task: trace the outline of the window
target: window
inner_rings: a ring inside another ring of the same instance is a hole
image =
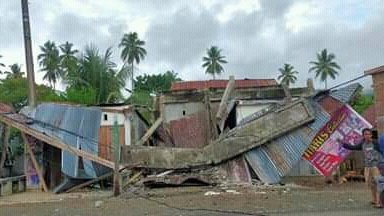
[[[108,115],[106,114],[104,114],[104,121],[107,121],[108,119]]]

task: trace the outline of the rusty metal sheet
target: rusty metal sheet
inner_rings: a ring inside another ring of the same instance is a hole
[[[249,169],[245,159],[243,155],[240,156],[235,158],[234,158],[223,164],[221,166],[226,175],[226,179],[232,182],[241,183],[251,183],[251,177]]]
[[[174,147],[187,148],[201,148],[208,144],[207,142],[208,130],[209,128],[207,122],[206,116],[206,111],[202,111],[195,114],[190,115],[180,119],[171,121],[170,124],[170,132],[172,136],[174,143]]]

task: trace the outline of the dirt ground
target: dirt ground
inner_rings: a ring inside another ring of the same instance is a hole
[[[336,215],[358,216],[363,215],[384,215],[384,209],[374,209],[369,205],[369,195],[365,183],[346,183],[348,184],[304,187],[296,184],[288,184],[284,186],[228,186],[206,187],[186,187],[151,189],[142,189],[132,190],[117,198],[112,197],[110,191],[86,191],[74,193],[57,195],[40,192],[27,192],[0,198],[0,215],[36,215],[71,216],[96,215],[196,215],[325,215],[329,216]]]

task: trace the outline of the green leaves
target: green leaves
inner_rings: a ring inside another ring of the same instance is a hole
[[[340,67],[334,60],[336,58],[334,54],[333,53],[329,53],[328,54],[327,49],[323,49],[320,53],[317,53],[317,61],[311,61],[310,64],[313,65],[309,70],[309,72],[315,72],[315,76],[317,79],[320,75],[320,80],[325,83],[325,88],[327,88],[327,80],[329,76],[333,79],[335,79],[338,74],[338,72],[341,68]]]
[[[286,63],[283,67],[278,69],[280,73],[279,77],[278,75],[278,80],[281,80],[281,84],[286,84],[284,85],[290,86],[290,84],[294,84],[295,83],[297,79],[296,74],[298,74],[298,73],[294,68],[292,65]]]
[[[206,70],[205,73],[212,75],[214,80],[216,74],[220,74],[225,71],[224,70],[223,66],[220,64],[225,64],[228,62],[224,59],[227,57],[221,55],[221,51],[223,51],[216,46],[212,46],[208,49],[207,50],[207,56],[202,58],[203,62],[202,67],[207,69]]]
[[[119,45],[119,48],[122,48],[121,54],[121,58],[125,63],[130,65],[131,67],[131,71],[130,71],[132,86],[132,92],[134,89],[134,63],[139,64],[140,60],[144,59],[147,53],[145,49],[142,47],[145,45],[145,41],[141,41],[138,37],[137,33],[136,32],[132,32],[128,34],[124,34],[124,35]]]

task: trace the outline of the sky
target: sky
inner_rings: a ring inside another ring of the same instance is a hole
[[[219,46],[228,63],[224,65],[225,72],[217,79],[226,79],[233,74],[236,79],[253,78],[276,78],[279,74],[278,69],[285,63],[292,64],[299,73],[296,87],[305,86],[307,78],[314,78],[314,73],[308,73],[309,62],[316,59],[316,54],[325,48],[336,55],[336,60],[342,69],[337,79],[328,81],[328,87],[359,76],[366,70],[384,64],[384,0],[317,1],[311,0],[141,0],[30,0],[29,8],[30,14],[36,83],[47,83],[41,79],[44,73],[39,70],[37,59],[41,47],[48,39],[59,44],[69,41],[79,50],[83,50],[86,44],[96,44],[103,53],[111,45],[114,53],[113,60],[121,65],[119,43],[124,33],[137,32],[140,39],[146,42],[147,57],[137,66],[136,75],[163,73],[168,70],[175,70],[183,80],[202,80],[211,79],[202,68],[202,58],[210,46]],[[25,63],[20,0],[0,0],[0,48],[1,62],[7,65],[19,62],[25,71]],[[371,78],[367,77],[359,81],[368,89],[371,85]],[[322,88],[322,83],[315,81],[315,87]]]

